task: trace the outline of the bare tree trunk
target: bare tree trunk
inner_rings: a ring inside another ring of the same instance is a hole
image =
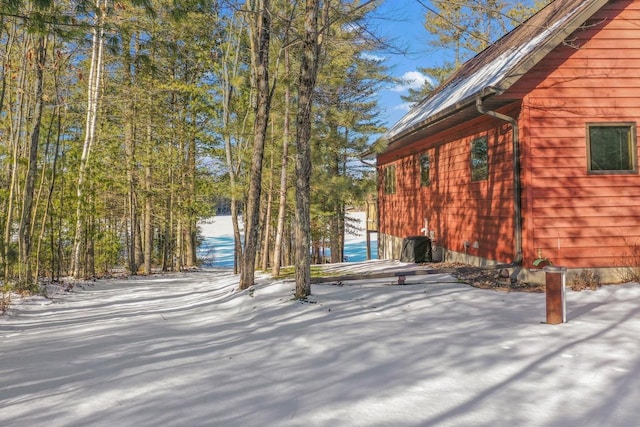
[[[195,214],[190,207],[185,214],[185,222],[184,231],[185,241],[184,245],[185,249],[185,267],[190,268],[197,266],[197,256],[196,252],[197,246],[197,221]],[[187,148],[186,169],[185,177],[183,182],[187,183],[188,192],[186,204],[190,206],[194,201],[196,190],[196,136],[192,135],[189,139]]]
[[[144,274],[147,275],[151,274],[152,259],[153,239],[152,216],[152,205],[150,196],[147,195],[145,200],[144,223]],[[145,174],[146,180],[145,185],[147,185],[150,180],[150,168],[146,167]],[[150,192],[150,187],[148,187],[147,192]]]
[[[265,217],[263,223],[263,233],[262,256],[262,270],[265,271],[268,269],[269,259],[269,251],[271,231],[271,214],[273,199],[273,174],[271,174],[270,177],[269,187],[267,197],[267,201],[265,211]],[[274,167],[273,152],[271,156],[271,161],[270,168],[273,172]]]
[[[282,259],[282,252],[284,229],[286,213],[286,204],[287,188],[288,150],[290,130],[290,112],[291,94],[290,83],[285,86],[284,101],[283,135],[282,152],[282,159],[281,163],[279,197],[277,227],[275,237],[272,273],[274,277],[280,276],[280,270]],[[288,46],[284,54],[285,80],[288,82],[291,67]]]
[[[162,263],[162,271],[167,272],[171,267],[171,259],[173,252],[172,245],[173,237],[172,233],[173,223],[173,191],[171,188],[170,194],[166,201],[165,218],[163,226],[164,227],[163,234]],[[173,189],[173,171],[169,170],[169,181]]]
[[[87,222],[87,228],[88,230],[87,235],[86,246],[85,269],[85,277],[96,277],[95,262],[95,246],[94,242],[95,230],[95,204],[92,196],[91,201],[92,208],[89,216]]]
[[[296,163],[296,211],[295,264],[296,298],[304,298],[311,294],[310,273],[310,205],[311,153],[311,120],[312,98],[316,82],[319,59],[319,39],[318,28],[319,0],[306,0],[303,42],[303,47],[298,85],[298,95],[296,143],[297,148]]]
[[[132,122],[133,106],[129,104],[129,113],[128,122],[125,126],[124,137],[124,141],[126,160],[126,171],[128,186],[127,202],[129,223],[129,244],[127,248],[128,257],[127,262],[129,273],[133,275],[137,274],[138,266],[137,252],[136,248],[138,239],[138,217],[136,181],[134,175],[134,170],[136,163],[134,141],[134,126]]]
[[[239,289],[246,289],[254,284],[256,251],[257,250],[261,192],[263,159],[271,99],[271,94],[269,84],[269,52],[271,24],[269,6],[269,0],[257,0],[256,18],[251,20],[252,33],[251,37],[252,54],[254,58],[257,93],[257,102],[255,112],[253,152],[249,183],[249,189],[245,211],[246,219],[245,238]]]
[[[185,267],[192,268],[197,266],[197,223],[191,218],[189,218],[186,225],[185,230]]]
[[[174,271],[182,271],[183,263],[183,224],[182,219],[179,215],[176,224],[176,229],[175,233],[176,237],[175,252],[175,260]]]
[[[72,265],[72,273],[75,278],[80,278],[82,269],[81,260],[85,228],[85,221],[83,209],[84,199],[84,188],[88,173],[88,162],[92,146],[95,140],[98,107],[99,101],[99,88],[102,72],[104,35],[104,21],[107,8],[107,0],[96,0],[96,23],[93,29],[91,64],[88,85],[87,111],[85,129],[85,136],[82,155],[80,161],[78,176],[77,191],[76,228],[74,242]]]
[[[329,205],[332,212],[329,222],[330,233],[329,236],[330,241],[329,241],[331,256],[330,261],[333,263],[343,262],[343,249],[344,219],[344,204],[341,198],[336,197],[331,200]],[[328,169],[331,177],[340,177],[340,167],[341,157],[338,150],[330,161]],[[336,125],[332,132],[337,138],[337,127]]]
[[[8,280],[10,236],[12,213],[12,195],[14,186],[15,170],[17,163],[17,158],[13,155],[17,155],[17,148],[14,143],[15,141],[10,131],[9,144],[9,150],[11,154],[12,163],[6,172],[6,179],[9,186],[9,192],[8,197],[0,199],[0,222],[3,232],[3,237],[0,241],[0,266],[4,266],[2,273],[6,282]],[[5,41],[5,55],[3,55],[3,60],[2,69],[6,70],[12,54],[15,37],[15,29],[11,31],[7,31],[7,35]],[[7,85],[8,73],[4,72],[1,77],[2,85],[0,93],[0,114],[4,109],[4,102],[7,92]],[[25,74],[24,66],[20,74]],[[19,91],[18,96],[23,96]],[[6,112],[10,115],[10,111]]]
[[[223,85],[223,134],[225,145],[225,152],[230,184],[231,193],[230,200],[230,206],[234,239],[234,274],[239,273],[239,261],[242,255],[242,247],[238,213],[238,194],[237,175],[241,162],[235,160],[232,145],[232,140],[230,127],[231,117],[232,101],[234,90],[232,81],[237,77],[239,67],[240,51],[241,42],[237,41],[234,46],[229,42],[225,51],[223,60],[221,64],[224,78]],[[239,26],[237,37],[241,37],[240,32],[241,28]]]
[[[136,223],[135,237],[135,241],[134,250],[136,270],[136,274],[140,267],[140,266],[144,264],[144,257],[142,235],[142,220],[138,200],[138,196],[136,193],[135,197],[136,205],[135,204],[136,212],[135,214],[136,218],[135,225]]]
[[[342,262],[343,260],[342,240],[340,237],[341,230],[345,229],[342,225],[343,221],[338,212],[338,210],[334,210],[330,219],[329,218],[330,230],[330,239],[329,243],[330,247],[330,262],[335,263]]]
[[[55,145],[53,151],[53,159],[51,167],[51,173],[46,197],[45,208],[42,217],[38,242],[38,246],[36,250],[36,258],[35,267],[36,265],[35,277],[39,277],[41,247],[44,241],[47,221],[51,216],[51,209],[57,174],[57,164],[59,156],[59,149],[62,135],[61,114],[59,103],[57,103],[52,119],[50,129],[53,129],[53,120],[57,120],[57,128]],[[51,248],[52,267],[51,272],[51,279],[54,279],[53,259],[55,258],[54,253],[54,246],[52,243]],[[53,226],[49,229],[52,239],[54,233]],[[44,183],[45,171],[43,167],[43,177],[42,182]],[[47,138],[47,152],[49,145],[49,138]]]
[[[136,96],[133,90],[137,80],[136,57],[139,49],[137,36],[134,31],[126,42],[127,47],[124,57],[124,67],[126,78],[125,85],[130,94],[125,109],[124,141],[126,172],[128,187],[128,211],[130,223],[129,231],[130,235],[128,250],[128,268],[131,275],[137,274],[139,267],[144,263],[143,254],[140,221],[138,158],[137,146],[137,107]]]
[[[37,162],[42,116],[43,89],[44,71],[46,56],[46,40],[44,36],[38,36],[36,49],[35,72],[34,93],[35,105],[33,113],[33,123],[30,134],[30,142],[28,152],[28,162],[27,173],[24,186],[22,212],[19,228],[19,240],[21,264],[24,266],[24,270],[20,267],[20,281],[21,285],[27,287],[31,286],[33,280],[32,273],[32,262],[31,258],[32,250],[32,219],[34,200],[36,172],[37,172]]]
[[[15,117],[11,117],[11,127],[10,136],[12,157],[7,208],[6,214],[4,236],[4,277],[6,282],[10,279],[12,263],[11,254],[11,240],[13,229],[14,202],[17,198],[20,160],[20,137],[22,133],[24,119],[27,114],[25,96],[28,91],[26,86],[27,78],[27,67],[21,67],[18,76],[16,104],[18,106]],[[23,54],[26,58],[30,46],[25,42]],[[8,113],[12,115],[11,108]]]
[[[144,220],[144,274],[147,275],[151,274],[153,242],[152,209],[151,193],[152,189],[152,173],[150,163],[152,136],[151,122],[148,122],[147,127],[147,155],[144,178],[145,197]]]
[[[236,198],[232,197],[230,205],[232,219],[232,223],[234,238],[234,274],[239,274],[239,266],[242,253],[241,236],[239,226],[238,203]]]
[[[287,238],[284,245],[283,252],[283,257],[285,261],[285,265],[294,265],[295,252],[294,244],[295,234],[293,220],[287,224],[285,230],[285,234]]]

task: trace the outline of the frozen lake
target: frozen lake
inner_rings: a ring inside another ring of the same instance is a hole
[[[233,267],[233,232],[231,216],[227,215],[221,215],[202,222],[200,225],[202,231],[203,241],[198,251],[198,258],[204,260],[203,266],[208,267]],[[348,214],[348,215],[358,221],[358,228],[360,229],[357,235],[345,235],[345,261],[350,262],[360,262],[366,260],[365,214],[360,212]],[[371,253],[373,259],[377,259],[377,233],[371,233]],[[330,253],[327,248],[326,253]]]

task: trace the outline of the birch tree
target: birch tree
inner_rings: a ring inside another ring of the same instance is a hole
[[[95,140],[97,117],[99,101],[99,93],[103,62],[103,58],[105,22],[108,0],[96,0],[94,22],[92,28],[92,38],[90,68],[87,84],[87,96],[85,130],[83,148],[79,166],[77,185],[77,192],[76,223],[73,249],[72,276],[79,279],[83,273],[83,266],[81,262],[82,251],[84,247],[86,214],[83,207],[86,202],[84,195],[86,191],[85,187],[88,173],[88,163],[91,150]]]
[[[95,272],[85,272],[82,257],[83,249],[86,249],[87,238],[86,227],[87,213],[83,208],[88,201],[85,196],[89,170],[89,158],[96,139],[96,128],[100,98],[100,92],[103,70],[105,35],[105,30],[107,14],[110,9],[110,0],[95,0],[93,9],[92,36],[89,75],[87,81],[87,93],[85,126],[83,147],[78,171],[76,216],[75,235],[73,247],[72,270],[73,277],[78,278],[85,273],[91,275]],[[151,11],[148,0],[138,0],[131,3],[144,6]]]

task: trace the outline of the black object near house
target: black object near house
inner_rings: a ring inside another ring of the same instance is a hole
[[[432,262],[432,253],[431,240],[425,236],[411,236],[403,239],[402,250],[400,260],[402,262],[413,262],[417,263]]]

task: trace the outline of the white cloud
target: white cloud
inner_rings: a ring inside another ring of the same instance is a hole
[[[364,53],[360,54],[360,56],[365,59],[368,59],[378,61],[383,61],[387,58],[381,56],[368,53]]]
[[[393,110],[408,112],[414,104],[412,103],[403,103],[393,107]]]
[[[429,77],[417,71],[410,71],[404,73],[401,78],[401,83],[389,89],[394,92],[404,92],[411,88],[412,89],[418,89],[422,87],[426,81],[430,81]]]

